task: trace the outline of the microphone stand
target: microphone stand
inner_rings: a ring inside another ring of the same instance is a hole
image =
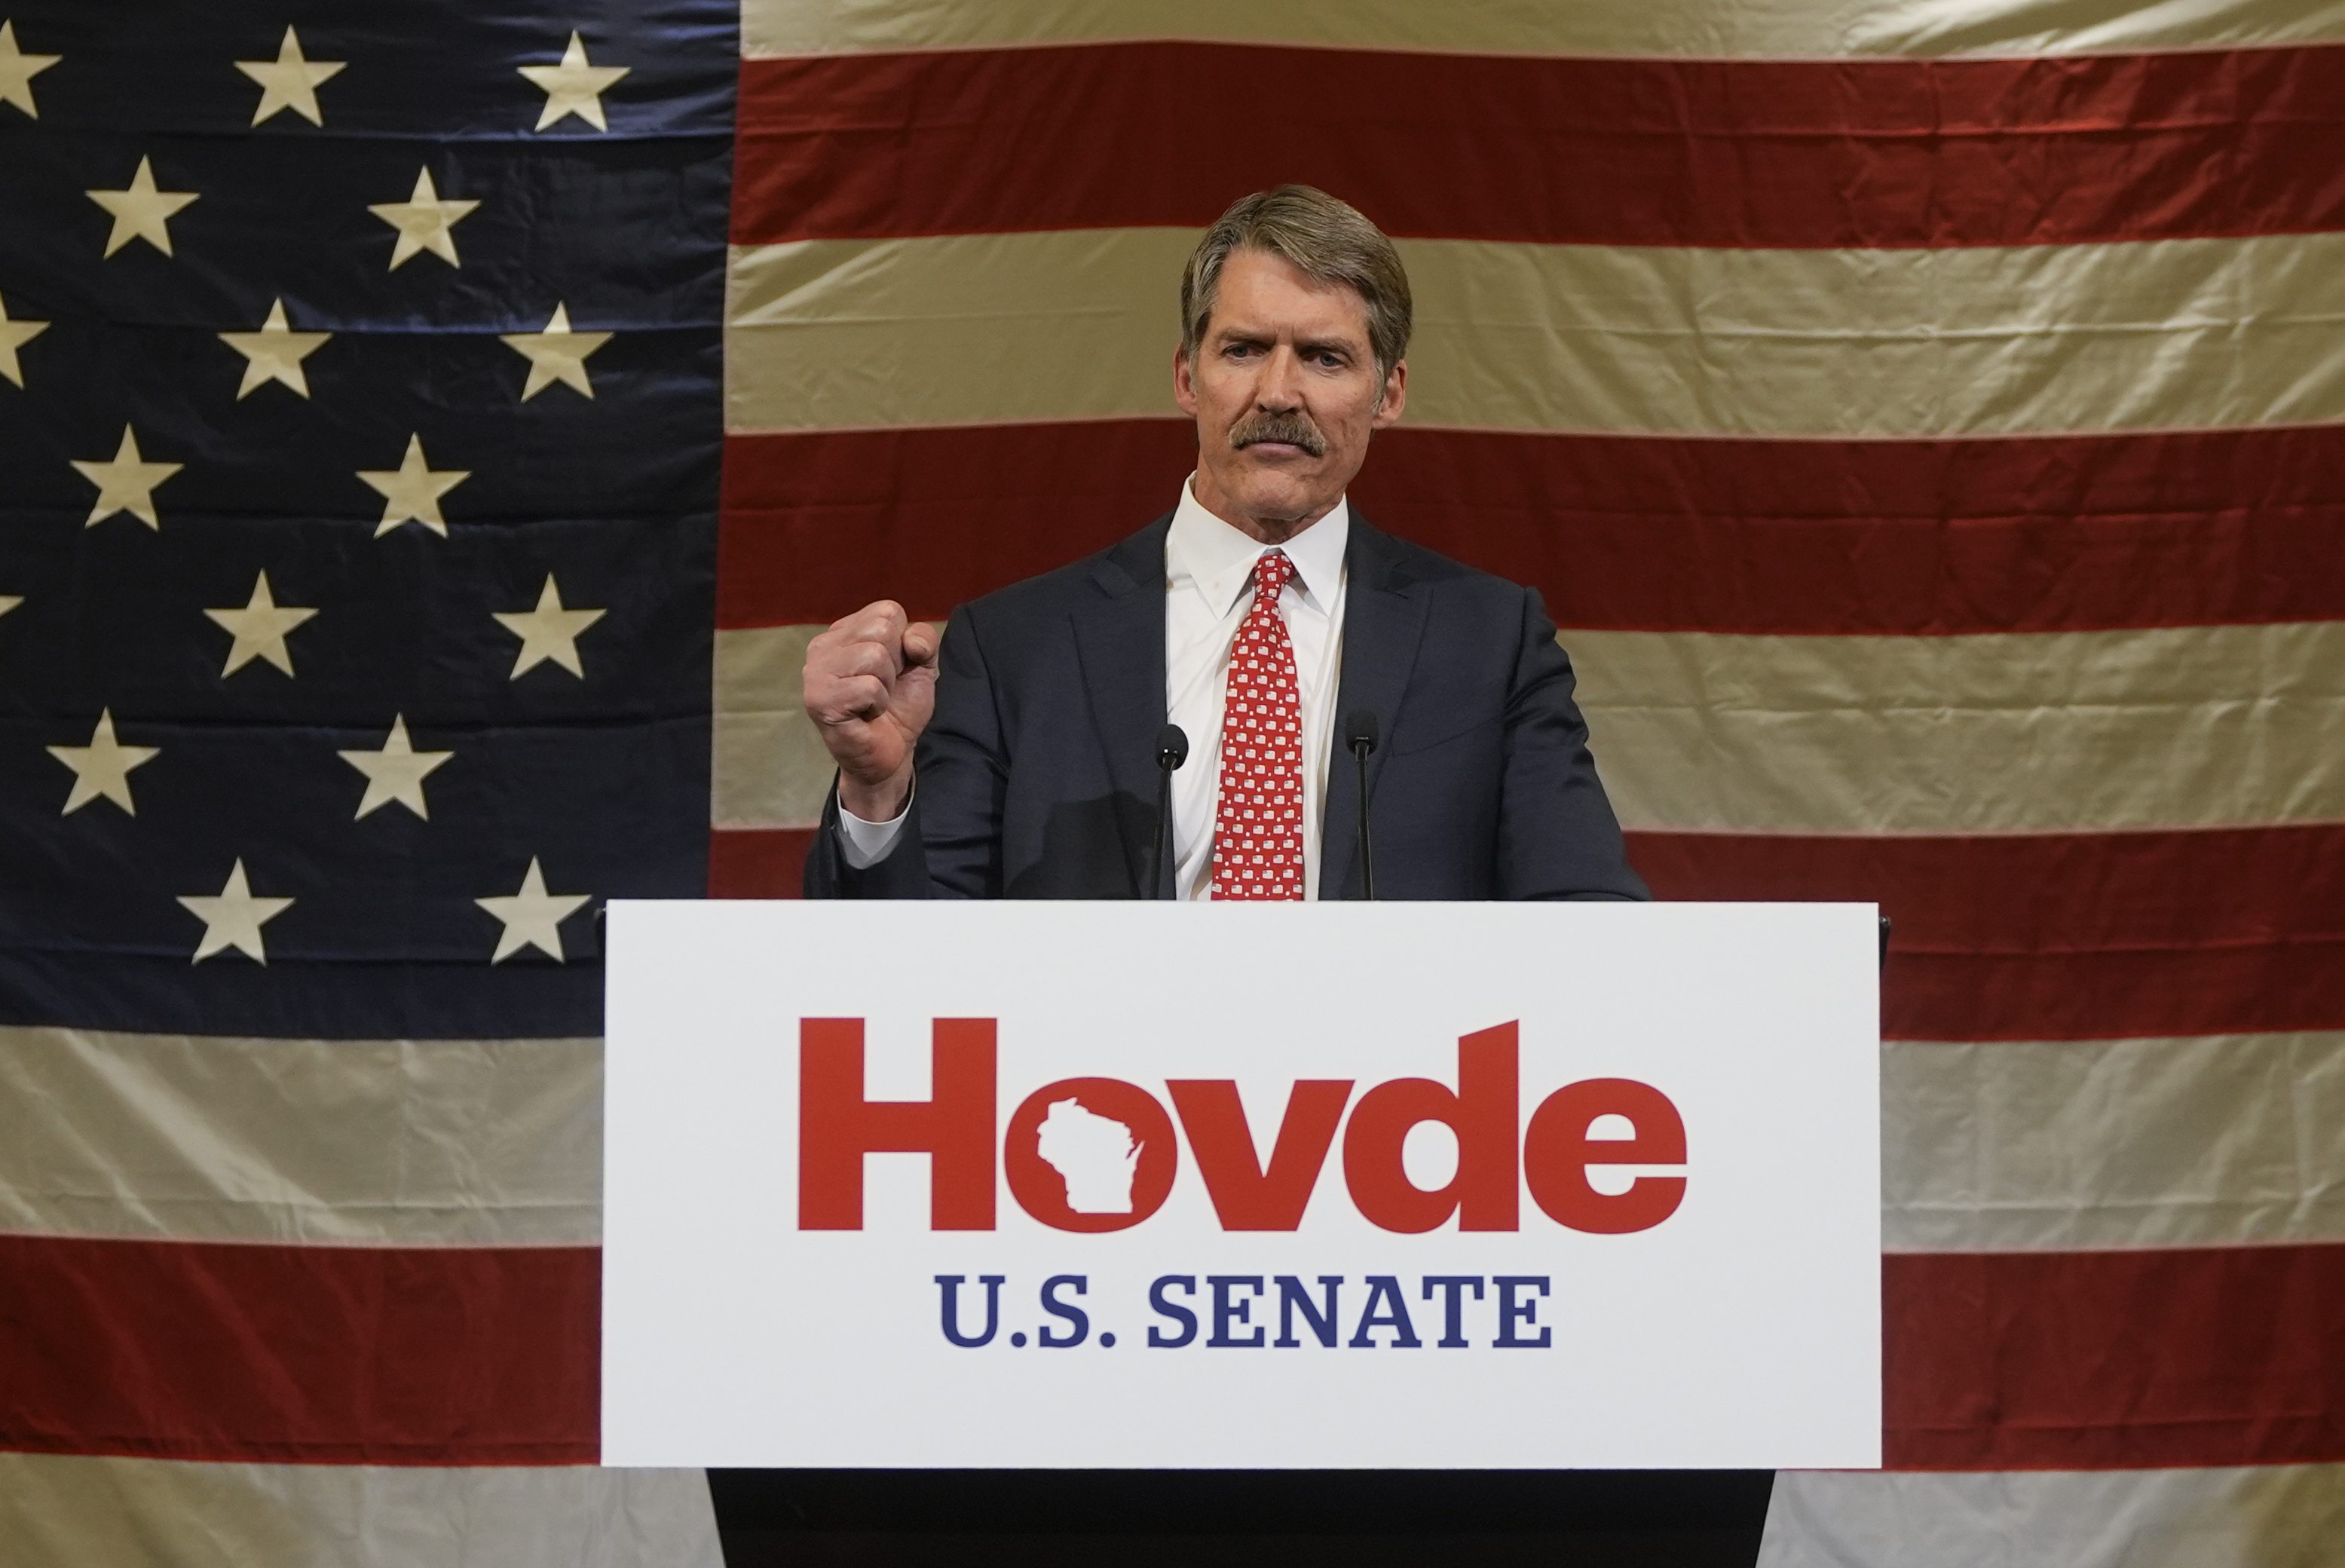
[[[1358,850],[1362,865],[1364,897],[1368,902],[1376,900],[1368,796],[1368,760],[1377,746],[1378,726],[1375,713],[1363,709],[1347,716],[1345,724],[1346,744],[1356,760],[1358,793],[1357,829]]]
[[[1159,772],[1155,829],[1152,841],[1149,882],[1144,897],[1152,900],[1171,896],[1161,891],[1172,826],[1172,774],[1184,764],[1189,751],[1189,740],[1180,725],[1167,723],[1160,730],[1156,745],[1156,765]]]

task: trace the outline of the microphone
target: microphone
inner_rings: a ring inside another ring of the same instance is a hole
[[[1159,898],[1172,824],[1172,776],[1187,759],[1190,744],[1184,730],[1178,724],[1167,723],[1160,729],[1156,741],[1155,761],[1159,772],[1156,822],[1152,852],[1150,879],[1145,897],[1152,899]]]
[[[1355,757],[1357,769],[1358,796],[1357,836],[1365,899],[1372,902],[1376,899],[1368,800],[1367,763],[1378,742],[1378,723],[1374,711],[1358,708],[1345,717],[1343,725],[1345,743]]]

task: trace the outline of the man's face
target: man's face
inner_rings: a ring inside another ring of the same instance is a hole
[[[1404,402],[1406,362],[1380,377],[1371,346],[1365,300],[1349,286],[1320,284],[1281,258],[1244,249],[1227,258],[1195,363],[1176,353],[1174,394],[1182,409],[1196,420],[1200,447],[1194,492],[1201,505],[1269,543],[1284,539],[1332,509],[1363,463],[1371,433],[1396,422]]]

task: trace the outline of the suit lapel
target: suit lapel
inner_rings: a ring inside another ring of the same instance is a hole
[[[1341,670],[1322,822],[1320,897],[1339,900],[1357,874],[1358,768],[1343,739],[1345,717],[1363,709],[1376,715],[1379,744],[1369,763],[1368,780],[1371,799],[1396,729],[1401,700],[1417,657],[1430,597],[1406,576],[1404,558],[1390,537],[1373,528],[1355,511],[1346,550],[1347,585]]]
[[[1164,545],[1170,514],[1111,549],[1092,568],[1091,580],[1099,597],[1073,611],[1071,619],[1091,720],[1116,792],[1142,803],[1146,820],[1152,824],[1155,795],[1154,741],[1166,718]],[[1122,834],[1124,856],[1135,888],[1144,877],[1150,845],[1128,830]]]

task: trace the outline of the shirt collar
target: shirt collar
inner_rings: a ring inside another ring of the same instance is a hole
[[[1325,614],[1330,609],[1341,575],[1349,528],[1348,498],[1341,498],[1328,514],[1279,546],[1264,545],[1196,503],[1190,484],[1185,481],[1166,538],[1167,586],[1176,590],[1185,585],[1199,592],[1216,618],[1227,614],[1247,591],[1255,561],[1273,549],[1284,550],[1295,569],[1292,583],[1306,602]]]

